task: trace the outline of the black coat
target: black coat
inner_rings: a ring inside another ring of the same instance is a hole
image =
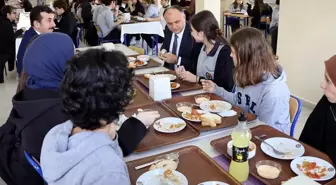
[[[59,91],[45,90],[35,90],[26,88],[14,96],[13,101],[13,108],[7,121],[0,129],[0,177],[9,185],[15,184],[22,185],[38,185],[43,184],[42,180],[34,169],[28,163],[24,156],[23,151],[26,151],[38,160],[40,159],[40,153],[44,137],[51,128],[68,120],[69,116],[62,111],[62,99],[61,101]],[[118,131],[118,140],[124,154],[127,155],[134,151],[137,146],[146,134],[147,130],[145,126],[140,121],[135,118],[129,118]]]
[[[0,15],[0,62],[5,62],[8,60],[10,68],[10,71],[14,69],[14,63],[16,52],[15,42],[16,38],[17,37],[23,33],[23,30],[21,29],[15,32],[14,32],[13,28],[13,24],[11,22],[7,17],[3,16]],[[0,69],[0,70],[4,70],[2,69]]]
[[[196,45],[194,40],[192,37],[191,32],[191,28],[189,24],[190,23],[186,23],[185,28],[181,42],[178,54],[178,57],[181,57],[181,65],[183,65],[187,71],[191,71],[191,70],[193,66],[194,57],[195,53],[193,55],[193,50],[198,51],[194,49],[195,45]],[[161,50],[164,49],[168,52],[170,47],[171,43],[171,39],[173,35],[173,33],[166,25],[165,30],[165,37],[162,45]],[[173,69],[174,65],[169,64],[165,62],[165,67],[172,69]]]
[[[308,119],[303,130],[299,140],[325,153],[331,158],[334,164],[336,164],[336,145],[335,147],[336,139],[335,135],[336,131],[336,121],[334,116],[332,112],[333,111],[336,117],[336,105],[329,102],[325,95],[323,96],[316,106],[311,114]]]
[[[59,22],[55,21],[57,29],[54,30],[57,32],[61,32],[68,35],[72,38],[74,44],[76,45],[76,39],[78,30],[77,29],[77,24],[75,19],[73,15],[69,11],[65,11],[62,15],[62,17],[60,21]]]
[[[262,16],[267,16],[271,17],[273,12],[271,7],[270,7],[266,2],[265,7],[261,12],[259,6],[257,5],[254,6],[252,10],[252,7],[249,3],[248,6],[247,12],[249,16],[253,17],[251,22],[251,26],[257,28],[258,28],[261,17]],[[260,26],[263,27],[265,26]]]

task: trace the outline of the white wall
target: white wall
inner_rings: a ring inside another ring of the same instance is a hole
[[[286,71],[288,79],[288,83],[291,93],[299,97],[311,105],[316,104],[321,97],[322,91],[319,87],[324,75],[324,61],[336,53],[336,13],[335,9],[336,5],[336,0],[325,0],[321,1],[311,0],[282,0],[281,2],[278,44],[278,51],[279,61]]]

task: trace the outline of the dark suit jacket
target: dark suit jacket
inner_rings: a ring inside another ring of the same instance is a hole
[[[192,69],[193,63],[193,48],[195,44],[194,40],[192,37],[191,32],[191,28],[189,24],[190,23],[186,23],[185,28],[181,42],[178,54],[178,57],[181,57],[181,65],[183,65],[187,71],[190,71]],[[171,43],[171,39],[173,35],[173,33],[166,25],[165,32],[165,36],[164,41],[162,45],[161,50],[163,49],[169,50]],[[166,67],[170,69],[174,69],[174,65],[170,64],[169,64],[165,62],[165,67]]]
[[[58,23],[56,20],[56,27],[59,29],[55,29],[55,32],[61,32],[68,35],[72,38],[74,44],[76,45],[77,29],[77,25],[76,21],[74,17],[69,11],[65,11],[62,16],[61,20]]]
[[[28,45],[30,43],[31,39],[38,35],[36,31],[31,27],[30,29],[25,32],[20,45],[19,48],[17,56],[17,71],[20,76],[22,71],[23,65],[23,58]]]

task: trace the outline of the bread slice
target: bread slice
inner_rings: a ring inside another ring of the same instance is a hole
[[[203,114],[201,117],[201,121],[202,121],[201,125],[203,126],[207,126],[216,127],[218,123],[219,125],[221,122],[221,117],[219,115],[215,114],[207,113],[208,114]]]

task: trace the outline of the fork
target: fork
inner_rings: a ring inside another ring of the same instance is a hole
[[[264,143],[272,148],[273,152],[278,155],[284,155],[286,154],[276,149],[271,145],[264,140],[262,139],[258,136],[254,136],[254,138],[262,142],[263,143]]]

